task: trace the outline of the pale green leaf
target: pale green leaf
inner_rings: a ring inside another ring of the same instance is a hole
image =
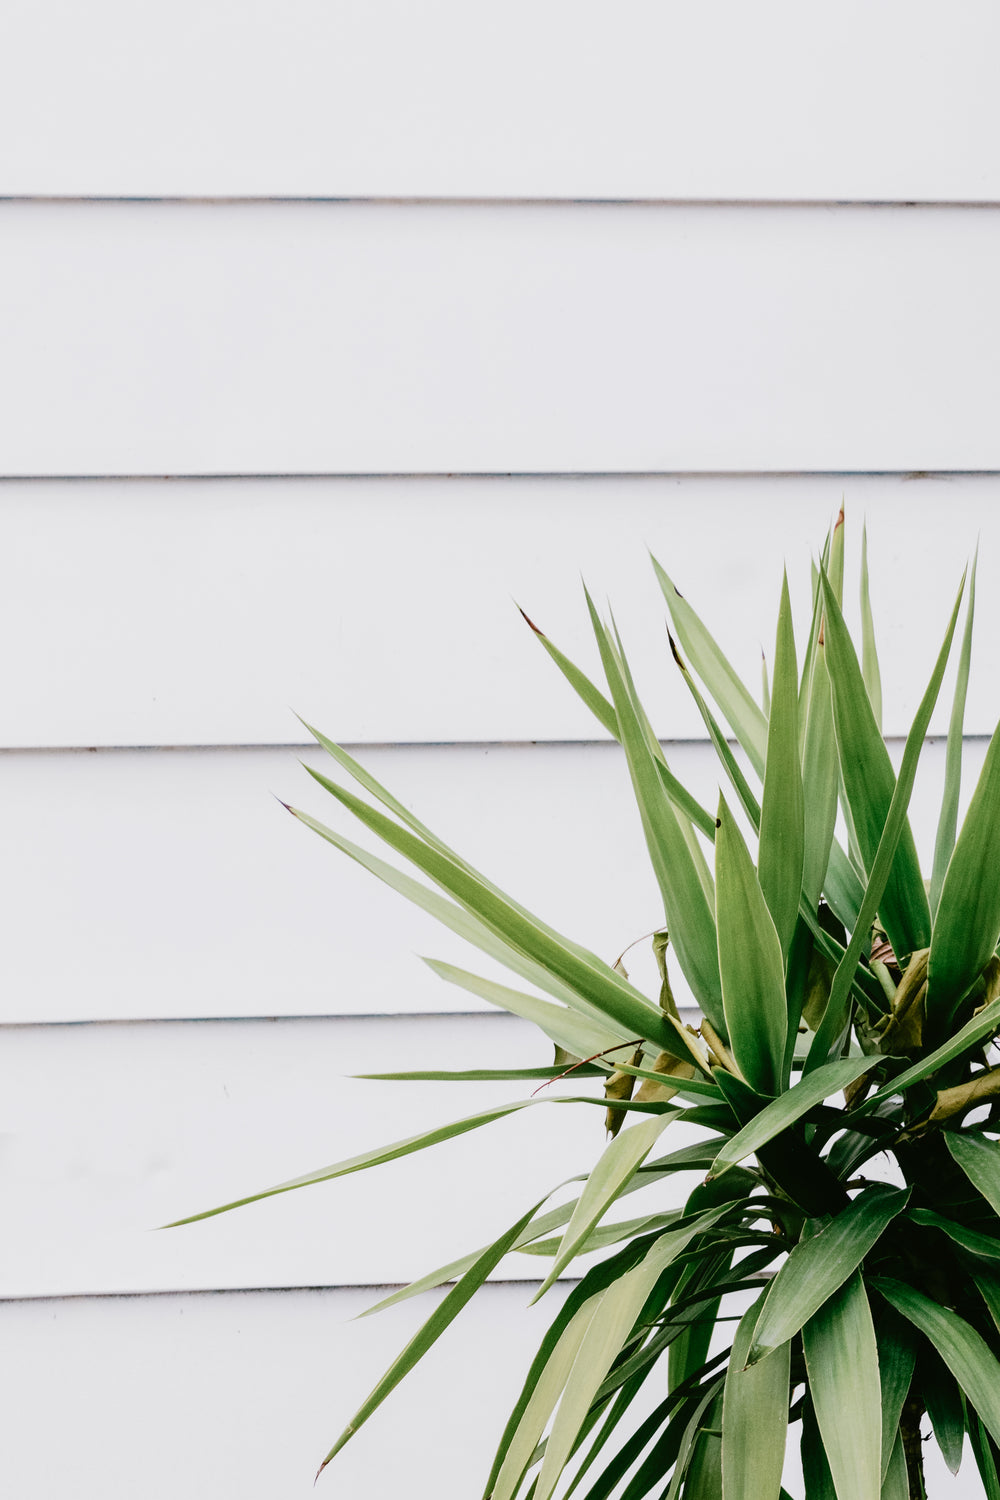
[[[935,843],[933,869],[929,899],[932,917],[936,917],[945,876],[955,845],[961,778],[965,708],[970,670],[978,553],[972,563],[965,625],[956,678],[955,691],[947,741],[944,790]]]
[[[763,1299],[759,1299],[743,1314],[734,1341],[726,1379],[723,1409],[723,1495],[726,1500],[744,1500],[747,1477],[752,1475],[754,1500],[779,1500],[788,1421],[790,1354],[790,1343],[776,1349],[769,1358],[753,1368],[746,1368]]]
[[[862,534],[860,593],[862,639],[862,673],[875,721],[881,734],[882,726],[882,692],[880,671],[874,633],[874,626],[871,606],[867,548],[867,529],[865,525]]]
[[[802,1336],[808,1379],[818,1424],[838,1500],[873,1500],[881,1489],[881,1395],[876,1341],[870,1310],[860,1272],[856,1272],[805,1325]]]
[[[783,582],[776,639],[772,693],[773,706],[769,722],[760,825],[758,864],[759,884],[778,935],[783,962],[787,957],[802,895],[804,840],[803,788],[798,746],[798,674],[787,575]]]
[[[576,1255],[595,1227],[619,1196],[664,1130],[682,1112],[678,1110],[658,1115],[621,1131],[612,1139],[591,1171],[566,1229],[551,1269],[533,1300],[539,1300]]]
[[[731,726],[757,774],[763,776],[767,726],[763,713],[702,622],[654,557],[653,566],[668,606],[676,634],[685,655]]]
[[[714,917],[683,833],[679,817],[659,778],[646,724],[630,692],[624,666],[588,595],[587,601],[604,668],[620,725],[622,741],[650,858],[661,893],[671,944],[699,1005],[715,1024],[721,1024],[721,993]],[[634,1028],[632,1034],[652,1037],[651,1031]]]

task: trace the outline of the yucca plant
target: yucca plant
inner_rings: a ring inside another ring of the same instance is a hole
[[[798,1436],[805,1500],[914,1500],[925,1495],[920,1424],[928,1422],[950,1470],[957,1471],[967,1434],[986,1496],[1000,1497],[1000,1077],[986,1055],[1000,1020],[1000,731],[994,736],[961,830],[957,831],[964,707],[969,673],[975,577],[963,581],[896,773],[882,737],[880,679],[862,548],[860,651],[843,617],[843,515],[813,569],[811,625],[797,656],[787,582],[781,596],[770,681],[758,703],[664,570],[654,563],[672,621],[671,649],[719,759],[723,789],[716,810],[705,809],[675,777],[639,700],[619,634],[586,599],[607,689],[599,688],[532,624],[537,638],[601,725],[621,746],[663,904],[663,927],[652,940],[662,982],[655,998],[640,992],[622,970],[551,929],[445,845],[348,754],[320,733],[315,737],[362,794],[314,769],[316,782],[425,879],[418,879],[293,808],[300,821],[511,971],[529,989],[509,988],[446,964],[432,965],[443,979],[535,1023],[556,1047],[553,1068],[420,1077],[500,1078],[525,1086],[514,1101],[257,1193],[259,1198],[375,1166],[546,1101],[527,1089],[553,1073],[579,1081],[572,1097],[606,1111],[610,1138],[570,1202],[534,1204],[495,1240],[380,1303],[453,1284],[333,1446],[328,1462],[426,1352],[509,1252],[531,1251],[550,1260],[539,1296],[586,1254],[528,1372],[482,1492],[490,1500],[585,1499],[780,1500],[788,1430]],[[922,877],[906,813],[917,766],[966,597],[947,749],[947,772],[930,881]],[[670,985],[676,963],[702,1013],[698,1026],[684,1024]],[[664,1151],[672,1124],[699,1126],[698,1143]],[[641,1192],[641,1218],[608,1217],[620,1198]],[[694,1171],[701,1180],[680,1208],[670,1179]]]

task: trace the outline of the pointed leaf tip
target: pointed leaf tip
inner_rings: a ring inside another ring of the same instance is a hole
[[[517,605],[515,600],[515,606],[530,629],[536,634],[544,638],[544,634],[536,624],[532,620],[521,606]]]

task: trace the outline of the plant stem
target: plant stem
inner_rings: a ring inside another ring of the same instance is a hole
[[[923,1410],[923,1404],[919,1396],[910,1396],[905,1403],[901,1418],[900,1426],[907,1472],[909,1500],[926,1500],[921,1436],[920,1427]]]

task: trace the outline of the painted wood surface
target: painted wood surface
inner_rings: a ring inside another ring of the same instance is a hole
[[[527,1024],[503,1015],[466,1017],[28,1028],[5,1033],[0,1069],[3,1080],[3,1164],[8,1223],[0,1265],[0,1298],[115,1292],[401,1284],[491,1243],[543,1196],[593,1166],[606,1144],[603,1107],[554,1100],[602,1091],[597,1083],[378,1083],[350,1075],[385,1071],[548,1066],[553,1050]],[[497,1106],[533,1097],[538,1103],[416,1155],[286,1194],[190,1225],[155,1232],[160,1226]],[[678,1207],[700,1178],[690,1173],[632,1197],[611,1220]],[[522,1253],[509,1256],[496,1273],[503,1279],[541,1280],[549,1262]],[[676,1125],[658,1155],[695,1139],[693,1128]],[[574,1191],[563,1187],[550,1206],[571,1200]]]
[[[998,469],[996,344],[1000,336],[1000,211],[927,208],[294,204],[0,204],[1,472],[8,475],[344,472],[814,470]]]
[[[488,1010],[484,1003],[435,976],[417,957],[427,954],[520,987],[521,983],[286,815],[272,793],[296,803],[362,844],[373,842],[299,767],[298,754],[334,771],[327,757],[306,751],[229,751],[5,756],[0,763],[0,810],[5,842],[0,881],[6,933],[0,956],[0,1022],[15,1023],[181,1018],[421,1014]],[[663,915],[622,757],[612,745],[380,749],[361,752],[364,764],[480,870],[549,923],[612,963],[625,948],[662,923]],[[927,746],[911,815],[924,867],[930,870],[943,773],[943,741]],[[705,745],[667,746],[672,767],[707,807],[715,807],[720,789],[715,756]],[[653,996],[659,984],[646,942],[625,957],[637,983]],[[963,798],[970,797],[987,742],[968,743]]]
[[[1000,123],[991,68],[999,42],[996,8],[984,0],[959,0],[945,9],[926,0],[798,6],[790,0],[764,0],[751,9],[732,0],[701,8],[687,0],[549,0],[469,7],[456,0],[413,6],[402,0],[256,0],[184,0],[139,11],[125,0],[98,0],[84,9],[68,0],[13,3],[8,18],[8,70],[0,108],[0,193],[46,194],[370,195],[998,200],[1000,181],[994,145]]]
[[[432,1307],[428,1299],[363,1322],[352,1321],[371,1301],[367,1293],[326,1291],[15,1303],[1,1307],[0,1389],[9,1418],[2,1467],[8,1491],[26,1500],[44,1500],[64,1490],[122,1497],[140,1491],[151,1500],[174,1500],[177,1495],[238,1495],[244,1500],[348,1494],[426,1493],[458,1500],[480,1493],[506,1414],[516,1397],[536,1342],[558,1308],[560,1289],[527,1313],[528,1288],[497,1286],[457,1322],[428,1358],[427,1365],[403,1384],[312,1490],[314,1473],[337,1434]]]
[[[0,635],[18,645],[5,656],[0,712],[0,746],[287,744],[304,734],[291,709],[347,743],[590,739],[604,732],[561,679],[518,616],[514,599],[587,671],[599,672],[580,584],[581,573],[600,603],[610,599],[659,734],[672,740],[704,736],[703,726],[670,660],[663,625],[667,613],[645,551],[651,548],[713,630],[747,682],[759,681],[761,647],[770,653],[783,563],[788,566],[802,636],[808,611],[808,567],[843,499],[848,512],[849,614],[856,613],[856,567],[863,518],[870,531],[876,629],[886,661],[886,726],[893,735],[907,732],[943,632],[950,594],[981,534],[982,580],[968,729],[990,734],[998,712],[995,684],[1000,678],[1000,597],[989,581],[1000,567],[1000,483],[996,476],[850,476],[471,479],[467,478],[9,483],[0,486]]]

